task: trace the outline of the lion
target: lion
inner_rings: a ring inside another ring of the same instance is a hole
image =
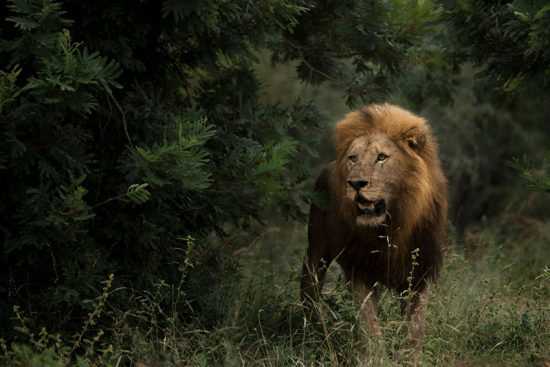
[[[301,280],[301,296],[304,301],[319,301],[321,288],[329,264],[335,260],[341,267],[355,299],[360,307],[367,334],[374,335],[381,333],[377,318],[377,284],[401,294],[401,312],[408,321],[408,342],[416,345],[425,329],[425,311],[428,290],[437,277],[442,267],[447,235],[448,185],[438,154],[438,145],[426,120],[394,105],[369,105],[348,115],[336,125],[337,158],[324,168],[315,184],[315,191],[327,191],[331,196],[330,205],[326,211],[313,204],[310,208],[310,224],[308,228],[308,248],[305,255]]]

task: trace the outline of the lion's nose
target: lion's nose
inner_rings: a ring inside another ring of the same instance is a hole
[[[359,190],[364,187],[368,185],[368,181],[353,181],[349,180],[348,183],[353,189],[358,190]]]

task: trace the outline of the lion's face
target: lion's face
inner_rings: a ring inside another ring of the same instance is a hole
[[[372,133],[355,138],[350,145],[344,158],[347,171],[345,190],[345,197],[353,206],[357,216],[357,225],[379,225],[383,224],[390,208],[398,195],[400,185],[403,181],[405,172],[404,161],[406,157],[396,144],[384,133]]]

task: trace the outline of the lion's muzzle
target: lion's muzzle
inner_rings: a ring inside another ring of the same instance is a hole
[[[372,201],[367,200],[359,196],[356,201],[357,203],[357,209],[358,215],[369,215],[379,217],[383,215],[386,211],[386,205],[384,200]]]

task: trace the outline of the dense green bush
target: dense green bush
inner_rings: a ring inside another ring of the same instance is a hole
[[[446,1],[442,25],[425,37],[419,47],[427,54],[439,44],[446,51],[431,57],[429,65],[410,68],[396,80],[400,87],[399,103],[421,113],[430,121],[439,139],[446,174],[450,181],[451,221],[462,232],[471,224],[483,218],[491,218],[504,211],[517,210],[526,195],[518,173],[530,182],[530,189],[546,190],[548,179],[548,168],[543,156],[547,149],[548,134],[547,121],[550,111],[549,97],[547,91],[550,66],[547,45],[549,41],[548,8],[545,4],[534,1],[457,1]],[[539,210],[539,216],[550,216],[549,210]]]
[[[397,74],[404,65],[422,56],[410,50],[439,11],[431,2],[383,1],[377,3],[317,1],[206,1],[168,0],[161,2],[12,0],[3,8],[1,28],[0,153],[0,239],[2,246],[0,261],[0,331],[9,342],[18,336],[12,306],[18,305],[29,329],[45,327],[51,333],[73,333],[95,306],[101,282],[115,274],[108,307],[122,313],[142,307],[138,299],[181,282],[182,268],[187,269],[178,294],[167,292],[157,302],[177,308],[177,322],[209,330],[225,317],[223,303],[232,301],[222,285],[235,274],[235,262],[221,248],[202,244],[192,268],[184,266],[190,235],[200,239],[213,231],[223,238],[228,227],[247,229],[253,220],[261,222],[261,210],[273,202],[285,218],[308,221],[297,200],[322,200],[303,185],[309,175],[308,158],[316,155],[317,129],[328,120],[314,105],[297,100],[287,105],[260,102],[261,79],[253,69],[257,51],[271,52],[273,61],[296,60],[299,77],[307,83],[330,81],[346,87],[349,103],[382,99],[391,88],[387,76]],[[86,331],[96,336],[93,324]]]
[[[542,2],[532,1],[520,1],[480,2],[469,0],[461,1],[445,15],[450,20],[453,32],[456,36],[456,42],[453,50],[456,63],[472,62],[474,66],[481,67],[479,76],[484,83],[491,88],[507,92],[519,87],[522,92],[532,93],[537,91],[547,90],[549,86],[550,54],[550,6]]]
[[[547,126],[546,122],[549,111],[547,90],[550,86],[550,6],[542,2],[517,0],[513,1],[491,2],[461,1],[444,16],[450,23],[450,31],[455,35],[451,47],[454,65],[472,64],[477,69],[475,93],[478,101],[491,102],[493,107],[510,113],[512,118],[528,132],[533,143],[518,155],[524,156],[522,160],[516,158],[509,164],[533,184],[530,188],[540,191],[547,191],[550,178],[547,168],[546,160],[541,156],[546,153]],[[529,159],[521,153],[534,153],[536,158]],[[536,161],[538,168],[538,174],[532,173]],[[493,125],[502,129],[499,118]],[[518,154],[511,148],[509,153]]]

